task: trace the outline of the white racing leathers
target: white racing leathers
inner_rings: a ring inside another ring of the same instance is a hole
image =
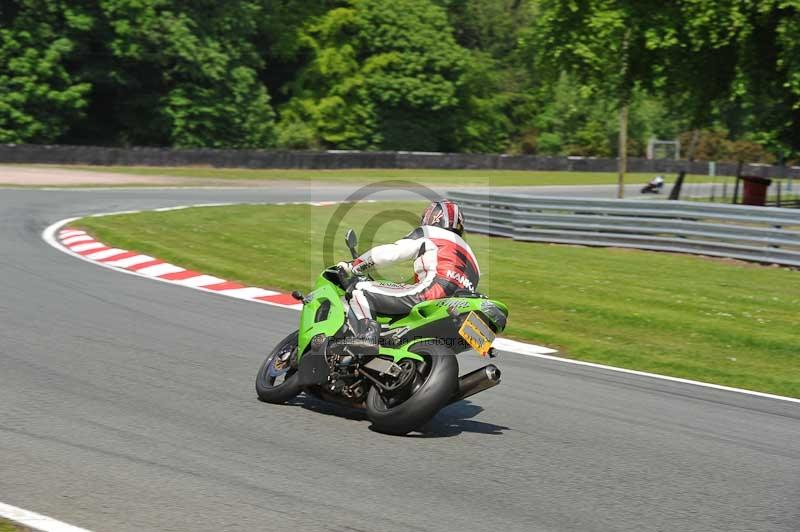
[[[387,265],[398,261],[414,259],[414,284],[399,284],[379,281],[359,282],[352,293],[350,308],[357,319],[374,319],[375,315],[401,316],[407,314],[412,307],[422,301],[447,297],[460,289],[475,291],[480,277],[480,270],[476,259],[469,245],[456,233],[434,226],[423,226],[416,229],[404,238],[392,244],[377,246],[362,255],[352,263],[353,272],[359,274],[375,266]]]

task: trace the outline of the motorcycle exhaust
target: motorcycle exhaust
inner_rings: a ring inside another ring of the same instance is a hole
[[[466,374],[459,378],[458,383],[458,389],[449,403],[450,404],[461,400],[493,387],[500,383],[501,371],[493,364],[488,365]]]

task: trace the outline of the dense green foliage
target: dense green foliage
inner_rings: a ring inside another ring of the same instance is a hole
[[[4,2],[0,19],[4,25],[0,33],[0,135],[0,142],[88,142],[154,145],[235,147],[264,146],[273,142],[274,113],[265,87],[258,77],[263,64],[255,44],[262,8],[258,2],[231,1],[105,0],[72,3],[64,0],[24,0]]]
[[[454,129],[451,118],[459,103],[458,89],[465,70],[466,56],[453,37],[445,11],[428,0],[361,0],[344,7],[333,9],[303,28],[302,38],[315,57],[299,73],[294,83],[295,95],[284,113],[282,129],[296,128],[299,120],[324,143],[344,148],[432,149],[456,149],[455,142],[447,142]]]
[[[617,113],[624,104],[630,107],[629,152],[642,155],[648,137],[683,138],[684,154],[721,160],[776,160],[800,156],[800,0],[678,0],[672,3],[653,0],[232,0],[221,2],[206,0],[6,0],[0,4],[0,142],[54,142],[87,144],[291,148],[386,149],[593,155],[610,156],[616,154]]]

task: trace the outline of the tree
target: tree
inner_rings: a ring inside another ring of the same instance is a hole
[[[671,35],[675,30],[676,4],[643,0],[574,0],[567,2],[556,0],[542,0],[540,17],[537,22],[538,34],[539,65],[546,71],[555,72],[570,71],[582,85],[587,95],[607,95],[614,99],[620,116],[618,152],[619,161],[619,197],[623,196],[629,108],[636,88],[650,88],[657,85],[661,76],[660,49],[653,33]]]
[[[23,0],[9,3],[0,8],[0,57],[0,142],[15,143],[42,143],[53,142],[63,135],[73,123],[83,117],[90,85],[71,72],[67,66],[74,58],[76,37],[86,32],[90,24],[79,8],[71,7],[68,3],[37,0]]]
[[[289,98],[287,88],[294,80],[297,74],[305,65],[308,58],[303,28],[313,19],[323,16],[329,11],[343,4],[342,0],[260,0],[262,14],[257,18],[258,30],[254,40],[257,52],[269,68],[261,69],[260,76],[267,87],[275,106],[283,105]]]
[[[665,85],[671,92],[683,95],[683,103],[691,112],[692,123],[696,128],[718,123],[735,137],[756,140],[781,154],[800,152],[800,47],[797,36],[800,31],[800,2],[796,0],[728,1],[697,0],[681,2],[681,15],[687,30],[666,42],[664,59],[669,76],[665,78]]]
[[[0,4],[0,141],[203,147],[319,147],[603,155],[619,155],[623,171],[626,152],[639,153],[649,134],[670,135],[692,129],[691,139],[718,130],[727,134],[725,156],[771,158],[753,145],[761,145],[782,160],[800,156],[800,9],[800,0],[675,0],[351,0],[81,0],[6,0]],[[630,131],[627,143],[611,138]],[[273,106],[281,111],[276,127]]]
[[[256,33],[261,7],[256,1],[239,0],[220,2],[205,0],[188,3],[163,0],[100,0],[103,27],[107,33],[102,37],[110,58],[107,72],[93,78],[100,92],[95,102],[98,107],[114,106],[110,114],[118,119],[117,127],[124,141],[136,144],[169,144],[182,147],[267,147],[272,143],[274,116],[265,87],[259,82],[257,72],[263,65],[251,41]]]
[[[333,9],[308,24],[303,32],[304,42],[312,57],[291,88],[292,100],[282,109],[281,130],[302,127],[314,132],[315,141],[323,145],[357,149],[395,149],[446,150],[455,148],[453,112],[459,105],[458,95],[465,71],[466,53],[455,42],[444,10],[429,0],[350,0],[345,7]]]
[[[474,152],[501,152],[515,149],[529,130],[537,111],[537,80],[527,67],[524,46],[535,12],[535,0],[451,0],[442,2],[447,7],[456,40],[468,53],[467,67],[459,95],[456,130],[458,150]]]
[[[180,2],[175,0],[101,0],[81,2],[22,0],[0,10],[5,27],[0,32],[0,137],[4,141],[50,142],[65,139],[74,142],[150,145],[234,147],[267,147],[273,142],[274,116],[265,87],[258,79],[258,70],[264,66],[253,45],[261,6],[254,0]]]

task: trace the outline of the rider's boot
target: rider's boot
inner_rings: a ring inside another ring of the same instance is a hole
[[[348,346],[352,348],[351,352],[359,357],[368,357],[377,356],[379,352],[379,341],[381,328],[377,321],[365,318],[357,321],[354,321],[352,325],[354,336],[348,339]],[[352,357],[346,357],[342,361],[343,364],[348,364],[353,362]]]

